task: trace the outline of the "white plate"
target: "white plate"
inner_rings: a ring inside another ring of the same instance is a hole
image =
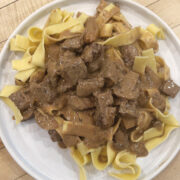
[[[66,180],[78,179],[78,169],[67,150],[60,149],[57,144],[51,141],[47,132],[39,127],[33,120],[28,121],[16,126],[15,122],[12,119],[12,112],[0,101],[0,134],[4,144],[12,156],[22,168],[35,178],[39,180],[57,180],[61,179]],[[144,7],[132,1],[120,0],[119,1],[122,13],[126,16],[130,23],[134,26],[140,25],[144,27],[151,23],[154,23],[160,26],[165,30],[167,40],[159,42],[160,46],[160,51],[158,54],[165,59],[171,70],[171,77],[176,83],[180,85],[180,63],[179,59],[180,55],[180,43],[174,32],[170,29],[166,23],[162,21],[159,17]],[[95,0],[68,0],[66,1],[60,0],[58,1],[54,1],[38,10],[25,20],[15,31],[8,40],[1,53],[0,60],[0,89],[5,85],[14,83],[14,77],[15,71],[12,70],[11,65],[11,60],[19,56],[9,51],[9,40],[17,34],[24,34],[28,27],[36,25],[42,26],[51,10],[58,7],[72,11],[82,11],[93,15],[97,6],[99,1]],[[175,156],[179,150],[180,140],[180,130],[176,129],[170,136],[167,141],[154,150],[145,158],[141,158],[137,160],[142,169],[142,173],[139,179],[152,179],[166,167]],[[94,180],[96,179],[101,180],[114,179],[107,175],[107,171],[98,172],[90,166],[88,168],[88,179]],[[180,122],[180,113],[179,109],[180,105],[180,93],[175,99],[171,100],[172,107],[171,111]]]

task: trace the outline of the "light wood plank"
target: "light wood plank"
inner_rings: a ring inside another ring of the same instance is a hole
[[[28,16],[37,9],[41,7],[49,2],[53,1],[51,0],[42,0],[38,1],[26,0],[20,0],[0,10],[0,20],[1,24],[0,33],[0,42],[6,40],[9,36],[20,23]]]
[[[0,9],[5,7],[12,3],[16,2],[18,0],[0,0]]]
[[[180,0],[161,0],[156,3],[151,5],[152,6],[148,6],[148,8],[149,8],[158,15],[167,23],[172,27],[176,26],[176,25],[180,24]]]
[[[0,149],[4,148],[4,146],[0,138]]]
[[[180,160],[180,152],[175,158],[162,173],[161,173],[153,180],[179,180],[180,178],[180,170],[179,172],[180,162],[179,164]]]
[[[0,179],[3,180],[14,180],[19,177],[24,175],[25,174],[26,174],[16,163],[10,156],[6,150],[5,148],[0,150]]]
[[[176,34],[179,38],[180,40],[180,25],[174,28],[173,29]]]
[[[158,1],[159,0],[135,0],[133,1],[137,2],[142,5],[147,6],[154,3]]]
[[[16,179],[17,180],[34,180],[34,178],[33,178],[27,174],[23,176]]]
[[[0,44],[0,51],[1,51],[6,41],[2,42]]]

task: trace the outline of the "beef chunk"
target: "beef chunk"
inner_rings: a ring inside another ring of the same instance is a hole
[[[84,110],[89,109],[94,107],[94,103],[92,102],[90,98],[81,98],[77,96],[69,96],[68,100],[68,104],[72,107],[72,109],[79,111],[80,110]]]
[[[42,111],[38,110],[36,111],[35,112],[35,119],[39,126],[44,129],[49,130],[57,129],[59,125],[58,124],[54,118],[55,117],[46,114]]]
[[[136,143],[132,143],[130,146],[130,151],[134,153],[139,157],[147,156],[148,154],[148,152],[143,142],[138,142]]]
[[[88,72],[91,73],[98,72],[96,71],[100,70],[103,60],[104,59],[99,58],[98,59],[92,62],[87,64]]]
[[[93,73],[101,69],[102,65],[104,61],[104,50],[102,46],[95,43],[94,43],[88,48],[87,49],[85,53],[87,53],[87,57],[84,53],[84,57],[82,56],[84,59],[84,61],[89,61],[85,64],[87,64],[88,70],[89,73]]]
[[[117,84],[118,81],[122,79],[123,76],[122,75],[121,69],[117,66],[116,62],[112,61],[113,60],[106,59],[103,65],[102,72],[101,71],[102,77],[103,77],[110,82],[111,82],[112,85]]]
[[[114,137],[114,142],[113,146],[115,149],[116,150],[120,151],[128,148],[129,147],[129,143],[128,134],[119,129],[115,134]]]
[[[57,61],[59,59],[60,47],[60,46],[56,44],[51,44],[53,45],[49,45],[45,47],[46,57],[46,62],[50,60],[51,61]]]
[[[91,95],[91,94],[104,86],[104,79],[102,78],[92,78],[94,79],[80,80],[78,83],[76,91],[78,96],[82,96],[83,97]]]
[[[137,83],[139,78],[139,75],[136,73],[131,71],[125,75],[123,79],[120,83],[120,84],[114,87],[113,90],[113,91],[116,96],[130,100],[136,99],[139,95],[139,91],[137,87]]]
[[[59,73],[59,69],[58,62],[54,61],[50,61],[52,60],[48,61],[47,68],[48,77],[49,81],[54,88],[57,87],[58,82],[59,78],[58,71]]]
[[[103,92],[96,92],[92,94],[97,98],[97,101],[98,105],[102,107],[102,110],[104,106],[108,106],[112,105],[114,101],[113,98],[111,90],[107,90]]]
[[[62,141],[62,138],[61,137],[56,130],[49,130],[48,132],[51,137],[51,138],[53,142],[57,142]]]
[[[31,95],[29,89],[30,88],[24,88],[20,89],[20,90],[16,92],[11,95],[10,94],[10,99],[13,101],[20,111],[23,111],[27,109],[31,106],[32,106],[31,101]]]
[[[39,83],[42,82],[43,78],[44,80],[45,74],[45,70],[43,69],[39,69],[33,73],[30,78],[30,83],[33,82]]]
[[[63,142],[67,147],[71,147],[76,146],[79,141],[79,138],[76,136],[68,135],[64,135],[62,136]]]
[[[137,111],[136,106],[137,106],[135,101],[120,100],[119,106],[120,104],[119,113],[124,116],[137,117]]]
[[[38,104],[51,103],[53,102],[57,95],[57,93],[56,88],[53,88],[50,83],[49,79],[47,77],[40,83],[32,83],[30,84],[30,88],[32,96],[34,99]]]
[[[86,64],[87,63],[88,63],[93,61],[100,57],[103,50],[103,49],[102,45],[95,43],[90,44],[92,45],[87,45],[84,49],[82,54],[82,58]]]
[[[133,66],[134,62],[135,56],[139,56],[140,54],[137,47],[133,44],[132,45],[122,46],[120,49],[120,51],[122,55],[122,57],[126,66],[131,67]]]
[[[180,87],[175,83],[171,80],[168,80],[164,82],[161,87],[161,91],[168,96],[172,97],[173,98],[176,96],[180,89]]]
[[[34,112],[33,106],[34,102],[33,99],[31,95],[29,87],[24,87],[26,88],[23,88],[16,92],[10,95],[10,97],[9,97],[15,104],[21,112],[23,117],[23,120],[27,120],[31,118],[32,116],[33,118]]]
[[[137,122],[137,119],[136,118],[128,117],[124,117],[123,116],[122,121],[124,125],[125,129],[130,129],[136,126]]]
[[[63,42],[61,47],[65,49],[72,50],[73,51],[77,51],[78,50],[79,51],[83,46],[84,42],[83,41],[83,37],[81,36],[77,36],[79,37],[70,38],[72,39],[67,39]]]
[[[32,118],[33,118],[34,114],[34,108],[32,107],[30,108],[29,108],[21,112],[23,117],[23,120],[28,120]]]
[[[114,123],[114,121],[116,113],[116,108],[114,107],[108,107],[113,104],[114,101],[112,96],[112,92],[109,90],[108,90],[104,92],[98,92],[94,93],[94,94],[97,99],[97,107],[95,115],[95,120],[97,125],[102,127],[104,128],[111,127]]]
[[[98,25],[96,21],[96,18],[94,17],[89,17],[85,24],[85,30],[84,39],[85,43],[91,43],[95,41],[98,37],[99,33],[99,29]]]
[[[75,86],[79,79],[82,79],[86,77],[87,75],[87,69],[84,63],[80,57],[73,57],[75,58],[71,57],[73,58],[64,58],[60,60],[60,73],[61,71],[60,75],[64,78],[65,81],[70,82],[73,86],[74,84]]]
[[[147,91],[145,90],[140,90],[140,94],[138,98],[138,103],[140,106],[144,108],[145,107],[146,107],[149,101],[149,97]]]
[[[106,128],[110,127],[114,124],[114,120],[116,115],[116,108],[114,107],[104,107],[102,110],[100,107],[96,109],[96,112],[94,117],[96,122],[96,125],[101,126],[99,127]]]
[[[73,84],[70,82],[63,79],[60,79],[58,83],[58,85],[57,89],[58,93],[62,94],[69,90],[73,87]]]
[[[162,81],[159,77],[151,68],[147,67],[146,67],[145,71],[145,75],[141,76],[141,87],[144,89],[154,88],[159,89],[162,83]]]

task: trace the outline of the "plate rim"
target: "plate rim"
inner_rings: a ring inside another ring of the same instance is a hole
[[[15,147],[14,149],[12,144],[11,146],[11,142],[8,142],[8,138],[2,133],[1,128],[2,128],[0,125],[0,136],[3,143],[7,150],[11,156],[17,163],[22,169],[34,178],[39,180],[50,179],[52,178],[45,176],[43,175],[45,174],[40,173],[34,168],[32,168],[28,162],[24,161],[23,158],[16,149]],[[61,2],[67,1],[65,0],[55,0],[52,2],[48,3],[35,11],[22,21],[13,32],[9,37],[2,49],[0,55],[0,68],[2,63],[2,59],[9,50],[9,48],[10,40],[20,31],[24,28],[26,28],[26,24],[42,14],[45,11],[52,8],[52,7]],[[180,47],[180,40],[175,33],[167,23],[163,20],[156,14],[145,6],[142,5],[137,2],[130,0],[110,0],[110,2],[122,2],[128,3],[147,12],[151,17],[153,17],[161,23],[172,37],[173,37],[173,41]],[[155,177],[164,170],[175,157],[179,151],[180,149],[180,142],[179,145],[164,164],[148,177],[148,179],[151,179]]]

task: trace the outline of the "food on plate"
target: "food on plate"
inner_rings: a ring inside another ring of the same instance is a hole
[[[178,122],[173,115],[169,114],[170,104],[169,106],[168,97],[175,98],[178,93],[180,88],[170,77],[170,71],[164,60],[156,54],[159,48],[157,39],[164,39],[165,35],[162,29],[153,24],[150,25],[145,29],[141,27],[132,27],[120,11],[120,7],[112,3],[108,3],[103,0],[101,0],[96,12],[95,16],[90,16],[84,13],[80,12],[74,15],[74,13],[59,9],[53,10],[43,28],[35,27],[31,27],[28,31],[28,36],[17,35],[15,38],[11,39],[10,46],[11,51],[20,52],[24,53],[22,59],[12,61],[12,66],[14,70],[18,71],[15,77],[15,85],[7,85],[0,93],[1,99],[12,109],[17,123],[28,120],[34,117],[38,125],[43,129],[47,130],[53,142],[57,142],[61,148],[70,148],[72,156],[80,168],[80,180],[86,180],[85,165],[92,163],[97,170],[102,170],[111,165],[117,171],[110,171],[108,174],[118,179],[131,180],[138,178],[141,172],[140,166],[136,163],[136,158],[147,156],[149,152],[160,144],[167,138],[171,131],[179,126]]]

